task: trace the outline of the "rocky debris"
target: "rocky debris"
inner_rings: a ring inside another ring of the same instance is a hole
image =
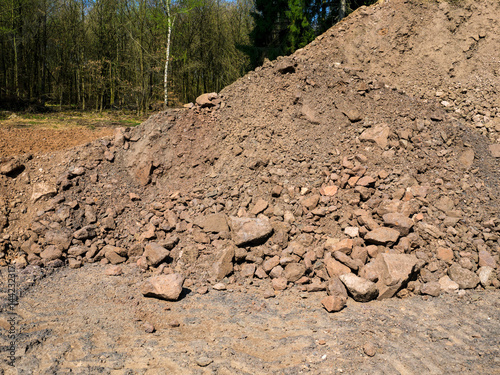
[[[146,297],[151,297],[174,301],[178,300],[181,294],[183,288],[184,278],[182,275],[175,273],[172,274],[155,276],[151,277],[144,282],[141,288],[141,293]]]
[[[498,162],[495,154],[498,143],[498,106],[483,98],[476,102],[478,93],[496,99],[489,88],[473,86],[467,78],[462,88],[449,81],[449,65],[440,73],[439,90],[429,87],[427,80],[434,81],[435,69],[422,75],[426,79],[410,86],[398,76],[387,76],[387,67],[377,71],[386,61],[385,55],[405,47],[403,58],[414,51],[375,33],[364,34],[366,38],[355,43],[365,55],[355,56],[337,41],[352,39],[359,12],[314,42],[291,56],[267,64],[216,94],[205,94],[188,110],[171,110],[155,114],[139,127],[116,130],[115,135],[55,156],[18,157],[23,167],[14,168],[14,160],[1,160],[0,187],[0,263],[45,266],[67,263],[72,267],[95,262],[137,265],[145,275],[177,272],[188,277],[194,288],[223,279],[222,285],[260,282],[267,291],[297,290],[306,293],[327,292],[329,309],[343,305],[348,294],[330,292],[333,279],[358,277],[375,284],[380,298],[449,292],[463,287],[500,288],[498,275],[500,224],[498,217]],[[453,75],[461,63],[465,71],[481,61],[456,57]],[[384,44],[384,55],[376,63],[363,62]],[[388,18],[389,7],[380,3],[370,9]],[[396,18],[415,5],[395,0],[399,7]],[[390,71],[402,72],[400,63]],[[488,67],[476,74],[489,74]]]

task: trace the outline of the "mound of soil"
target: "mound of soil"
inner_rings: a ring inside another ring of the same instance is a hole
[[[459,289],[499,288],[498,267],[500,253],[498,109],[498,65],[491,63],[498,48],[498,1],[446,3],[396,0],[361,9],[296,54],[270,62],[218,93],[201,97],[191,109],[157,113],[136,129],[117,129],[115,135],[65,153],[5,159],[0,166],[0,262],[53,268],[67,263],[74,269],[85,263],[134,263],[148,275],[178,273],[186,277],[185,286],[199,288],[262,280],[270,295],[290,287],[306,292],[327,291],[331,298],[322,302],[331,311],[333,301],[343,306],[348,294],[358,301],[416,294],[437,295]]]

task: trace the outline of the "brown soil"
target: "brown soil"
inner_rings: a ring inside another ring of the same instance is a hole
[[[100,138],[113,135],[113,128],[101,128],[93,130],[84,128],[75,128],[63,130],[44,129],[36,128],[17,128],[11,127],[9,128],[0,128],[0,156],[5,157],[22,154],[41,154],[68,149],[80,145],[88,143]]]
[[[30,290],[19,311],[25,332],[38,332],[17,361],[27,371],[97,371],[105,373],[156,373],[155,367],[166,366],[174,373],[338,373],[456,373],[496,373],[498,365],[498,301],[500,250],[500,169],[496,152],[499,141],[498,67],[499,33],[500,12],[497,0],[450,2],[387,0],[359,10],[296,54],[268,63],[223,90],[210,106],[157,113],[136,129],[116,129],[114,136],[62,153],[0,159],[0,248],[2,264],[14,263],[30,278],[66,264],[81,270],[63,270]],[[357,304],[350,301],[345,310],[331,316],[321,309],[320,303],[335,275],[329,265],[334,255],[355,274],[367,276],[379,253],[399,255],[417,261],[396,295],[404,299]],[[211,290],[206,297],[188,293],[177,304],[145,299],[139,294],[139,284],[151,275],[176,272],[186,277],[185,288]],[[236,246],[235,229],[208,231],[200,221],[214,213],[231,223],[231,217],[259,218],[273,226],[273,236],[245,246]],[[383,214],[397,212],[407,219],[396,240],[374,243],[367,235],[375,228],[391,226]],[[142,253],[150,242],[171,250],[163,263],[154,266]],[[348,239],[351,229],[359,230],[343,257],[329,252],[334,242]],[[124,262],[125,276],[105,278],[99,265]],[[130,316],[156,325],[159,334],[145,338]],[[373,360],[358,358],[367,336],[379,350]],[[449,295],[440,287],[448,275],[460,284],[460,290]],[[45,331],[27,330],[62,315],[61,327],[48,324]],[[80,311],[81,301],[92,305],[80,317],[70,317],[68,311]],[[263,270],[263,262],[280,259],[272,273]],[[181,322],[181,329],[171,331],[163,317]],[[294,267],[303,271],[299,281],[286,272]],[[220,280],[230,292],[215,292],[214,287]],[[263,300],[263,295],[274,295],[274,286],[278,299]],[[356,183],[361,176],[369,177],[365,186]],[[329,196],[324,190],[333,186],[339,191]],[[441,295],[424,303],[426,294]],[[369,140],[375,129],[383,136]],[[213,361],[203,368],[204,356]],[[56,301],[52,311],[45,301]],[[96,295],[90,283],[103,292]],[[221,262],[232,252],[228,264]]]

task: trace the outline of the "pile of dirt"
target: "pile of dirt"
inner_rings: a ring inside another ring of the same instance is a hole
[[[115,135],[65,153],[12,158],[0,164],[0,262],[53,268],[67,263],[74,269],[85,263],[136,263],[147,275],[179,273],[186,277],[185,286],[225,288],[228,283],[248,283],[260,278],[270,293],[292,287],[307,292],[328,291],[322,304],[331,312],[343,307],[348,294],[358,301],[419,294],[437,295],[459,289],[500,288],[498,269],[500,247],[498,133],[497,74],[488,60],[499,47],[495,23],[485,24],[484,19],[499,18],[497,1],[453,3],[404,1],[400,0],[361,9],[307,47],[253,71],[218,94],[205,94],[189,109],[159,113],[135,129],[117,129]],[[421,64],[415,56],[421,54],[420,40],[426,40],[429,60],[443,61],[455,47],[454,74],[448,74],[449,64]],[[435,18],[443,20],[442,29],[456,25],[440,42],[432,38]],[[464,52],[460,34],[478,30],[479,42]],[[479,6],[486,15],[478,18],[473,10]],[[379,47],[377,62],[372,58],[374,45]]]

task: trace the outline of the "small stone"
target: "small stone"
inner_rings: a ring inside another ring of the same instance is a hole
[[[370,342],[368,342],[363,346],[363,350],[366,355],[370,357],[371,357],[375,356],[376,352],[376,348],[374,344]]]
[[[217,280],[221,280],[225,277],[229,275],[233,272],[233,261],[235,254],[235,249],[234,245],[226,247],[222,249],[218,256],[217,260],[213,266],[213,277]]]
[[[165,261],[168,256],[170,252],[162,246],[157,243],[152,242],[145,246],[144,255],[148,261],[148,265],[152,266],[156,266]]]
[[[155,328],[154,325],[148,322],[144,322],[143,326],[146,333],[153,333],[155,332]]]
[[[487,287],[491,285],[494,274],[494,269],[488,266],[484,266],[480,268],[477,272],[480,282],[483,287]]]
[[[383,216],[384,224],[399,231],[400,235],[404,236],[408,235],[410,230],[414,224],[413,220],[404,215],[400,213],[388,213]]]
[[[463,169],[468,169],[472,166],[474,161],[475,155],[474,151],[471,149],[469,149],[462,153],[458,160],[458,165]]]
[[[212,214],[195,219],[195,224],[201,227],[204,231],[216,233],[227,232],[229,231],[229,227],[227,223],[226,215],[219,213],[215,214]]]
[[[459,289],[459,285],[455,282],[450,279],[449,276],[445,275],[446,276],[441,277],[438,282],[443,292],[450,293],[457,291]]]
[[[325,187],[320,190],[321,193],[326,196],[334,196],[338,191],[338,187],[334,185],[330,185]]]
[[[426,295],[428,295],[436,297],[440,295],[441,293],[441,286],[439,282],[429,282],[424,284],[423,284],[421,288],[421,294]]]
[[[182,290],[184,281],[184,277],[180,274],[172,273],[174,274],[154,276],[150,278],[145,281],[141,289],[142,294],[147,297],[154,297],[163,299],[168,300],[176,300],[180,297]]]
[[[217,283],[213,285],[213,289],[219,291],[226,290],[227,288],[225,284],[221,282],[220,282],[218,283]]]
[[[493,144],[489,146],[489,151],[491,152],[492,156],[496,158],[500,158],[500,144]]]
[[[46,261],[50,261],[58,259],[62,257],[62,251],[55,246],[54,245],[50,245],[44,250],[40,253],[40,257]]]
[[[313,210],[318,205],[320,198],[320,196],[316,194],[315,194],[303,199],[301,203],[305,207],[309,210]]]
[[[484,250],[480,250],[479,253],[479,263],[478,263],[480,267],[490,267],[494,270],[497,266],[497,264],[495,260],[488,251]]]
[[[326,310],[326,311],[330,313],[333,312],[337,312],[341,310],[345,307],[347,299],[346,297],[339,295],[331,295],[324,297],[321,301],[321,303]]]
[[[350,293],[355,301],[362,302],[367,302],[374,299],[378,297],[378,291],[375,283],[357,276],[351,273],[347,274],[341,275],[339,277],[342,282],[343,282],[347,289]]]
[[[349,237],[354,238],[359,236],[359,228],[357,227],[347,227],[344,229],[344,233],[349,236]]]
[[[272,234],[273,230],[272,226],[267,218],[240,218],[232,216],[230,218],[230,224],[232,232],[232,236],[233,240],[237,246],[249,245],[262,242]]]
[[[384,245],[392,243],[395,243],[398,239],[400,235],[399,231],[395,229],[383,227],[379,227],[369,232],[365,236],[365,241],[373,243],[379,245]]]
[[[208,287],[204,286],[200,287],[195,291],[199,294],[202,295],[203,295],[207,293],[208,293]]]
[[[448,263],[450,263],[452,262],[454,258],[454,254],[452,250],[448,248],[440,247],[439,247],[436,252],[436,254],[437,258],[444,261]]]
[[[266,299],[270,298],[274,298],[276,296],[276,292],[274,290],[270,289],[265,289],[263,293],[263,297]]]
[[[325,249],[333,251],[331,252],[339,251],[348,254],[351,252],[353,245],[353,240],[351,239],[338,240],[331,238],[327,238],[327,239],[324,245]]]
[[[274,290],[278,291],[285,290],[287,287],[287,279],[284,277],[277,277],[279,278],[274,278],[272,281],[272,286]]]
[[[453,264],[448,270],[448,274],[451,280],[455,281],[459,285],[460,289],[471,289],[475,288],[480,281],[478,276],[473,272],[467,269],[463,268],[457,264]]]
[[[367,129],[360,135],[359,139],[362,141],[367,141],[376,143],[380,148],[384,149],[388,144],[388,138],[391,133],[389,126],[385,124],[381,124],[371,128]]]
[[[81,267],[82,265],[82,261],[74,258],[69,258],[68,260],[68,264],[71,269],[77,269]]]
[[[57,189],[55,185],[51,183],[41,182],[40,183],[36,183],[33,187],[33,192],[31,198],[33,202],[35,202],[42,198],[47,198],[55,196],[57,193]]]
[[[257,215],[262,212],[268,207],[269,203],[263,199],[261,198],[259,198],[250,212],[251,214],[256,215]]]
[[[305,273],[306,272],[306,268],[304,264],[302,263],[289,263],[285,268],[284,272],[284,276],[287,280],[289,282],[295,282],[301,278]]]
[[[199,358],[196,361],[197,365],[201,367],[205,367],[209,365],[213,362],[213,360],[207,357],[204,356]]]
[[[242,277],[251,278],[254,276],[256,269],[256,265],[252,263],[247,263],[242,266],[240,273]]]

